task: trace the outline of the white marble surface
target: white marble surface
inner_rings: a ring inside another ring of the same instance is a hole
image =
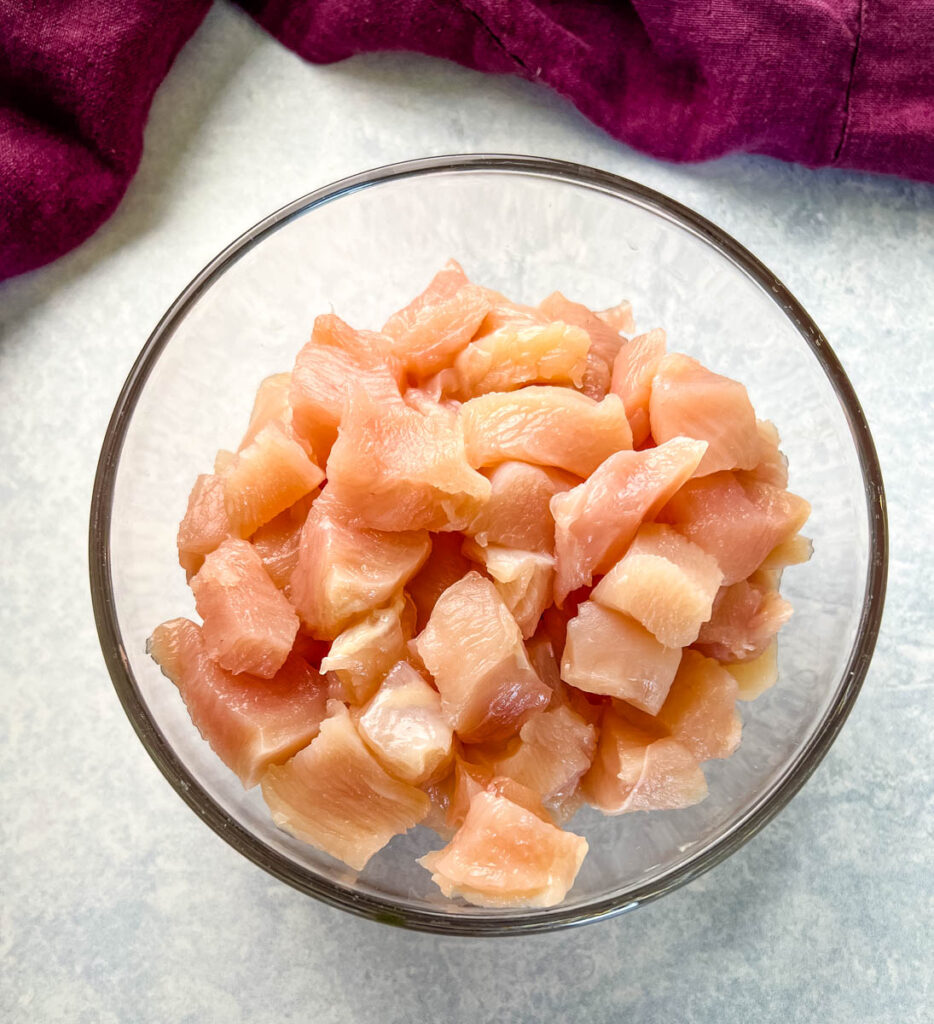
[[[613,143],[558,99],[534,87],[407,56],[379,56],[325,68],[305,66],[228,8],[217,7],[181,57],[154,103],[141,169],[117,215],[87,245],[51,267],[0,286],[0,564],[2,857],[0,1018],[6,1021],[133,1022],[311,1020],[318,1022],[541,1021],[930,1021],[931,1015],[934,812],[932,806],[934,527],[930,434],[934,418],[934,189],[896,180],[799,168],[742,156],[697,168],[661,165]],[[647,183],[705,213],[757,253],[795,292],[826,332],[855,384],[880,448],[890,504],[890,593],[882,634],[863,693],[834,748],[790,808],[739,853],[692,885],[637,913],[570,933],[484,942],[400,933],[318,905],[252,867],[199,822],[164,782],[124,719],[99,654],[86,583],[86,525],[92,478],[105,423],[130,363],[160,314],[192,275],[229,240],[276,206],[342,175],[393,160],[433,153],[483,150],[541,154],[593,164]]]

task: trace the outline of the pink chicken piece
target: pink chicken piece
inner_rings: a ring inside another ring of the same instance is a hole
[[[464,543],[464,552],[477,563],[483,566],[492,579],[506,606],[517,622],[524,638],[528,639],[534,634],[545,608],[551,604],[554,578],[554,558],[546,554],[492,545],[482,547],[468,538]]]
[[[272,422],[277,422],[286,428],[286,433],[301,444],[310,458],[314,459],[314,452],[310,445],[291,430],[292,413],[289,397],[292,381],[292,373],[286,372],[272,375],[264,379],[257,390],[248,426],[237,451],[241,451],[254,441],[262,429]]]
[[[442,774],[452,758],[453,744],[453,730],[442,713],[440,696],[411,665],[400,660],[389,672],[358,718],[357,726],[362,739],[387,770],[398,778],[413,785],[422,786]]]
[[[474,563],[462,553],[462,539],[459,533],[437,533],[431,535],[431,548],[429,556],[422,567],[407,584],[406,590],[415,605],[417,616],[417,628],[420,632],[426,625],[437,600],[446,589],[471,571]]]
[[[513,302],[500,293],[488,288],[484,288],[484,293],[490,305],[490,309],[477,331],[475,337],[479,338],[505,328],[524,327],[547,324],[551,320],[537,307]]]
[[[573,884],[588,847],[585,838],[562,830],[504,796],[483,790],[474,795],[463,824],[446,848],[426,854],[419,862],[432,873],[432,879],[446,896],[461,896],[469,903],[484,907],[514,906],[549,907],[562,901]]]
[[[671,648],[688,646],[696,641],[704,623],[710,618],[714,601],[723,578],[716,560],[669,526],[658,524],[643,524],[626,553],[592,591],[593,600],[636,619],[664,645]]]
[[[780,436],[774,424],[767,420],[757,420],[757,433],[759,440],[759,452],[757,464],[750,470],[736,474],[739,479],[764,483],[780,489],[786,489],[788,482],[788,461],[780,449]]]
[[[313,502],[319,493],[316,489],[258,529],[250,539],[257,551],[267,572],[277,587],[288,594],[291,576],[297,562],[302,527]]]
[[[541,302],[538,308],[552,321],[559,321],[580,328],[589,336],[591,343],[591,351],[608,365],[612,365],[624,341],[617,331],[584,305],[567,299],[562,293],[555,291]]]
[[[567,627],[567,637],[561,664],[561,677],[564,682],[590,693],[606,695],[628,702],[650,714],[655,714],[665,701],[682,657],[681,648],[666,648],[635,620],[591,601],[584,601]]]
[[[619,334],[629,336],[635,332],[635,322],[632,304],[629,300],[623,300],[614,306],[595,312],[595,315],[611,328]]]
[[[560,468],[580,477],[587,477],[608,457],[619,450],[631,448],[631,434],[621,401],[615,395],[598,402],[569,388],[533,385],[515,392],[487,394],[465,402],[460,411],[469,463],[477,467],[492,466],[510,459]]]
[[[225,510],[233,533],[239,537],[249,537],[259,528],[317,488],[324,478],[324,473],[309,457],[300,444],[292,438],[281,423],[272,421],[260,430],[253,441],[239,452],[233,462],[223,471]]]
[[[468,464],[462,431],[457,417],[438,405],[419,410],[400,400],[378,404],[362,392],[353,394],[327,464],[329,487],[347,505],[354,508],[366,525],[383,530],[458,530],[466,526],[478,513],[491,494],[489,481]]]
[[[621,347],[614,362],[610,390],[622,399],[632,432],[634,447],[640,447],[648,439],[651,432],[649,414],[649,408],[653,378],[666,351],[666,333],[660,329],[655,329],[633,338]]]
[[[745,387],[733,379],[714,373],[692,358],[677,353],[662,356],[652,380],[649,404],[649,414],[652,436],[659,444],[676,437],[685,436],[708,442],[708,447],[695,475],[701,476],[723,470],[738,469],[752,469],[759,461],[760,443],[755,414]]]
[[[435,276],[426,289],[407,306],[390,317],[383,328],[383,333],[393,339],[395,356],[413,376],[424,378],[449,365],[460,350],[466,346],[490,311],[492,305],[484,289],[471,283],[457,261],[450,260]]]
[[[490,498],[465,531],[480,545],[497,544],[506,547],[551,554],[554,548],[554,524],[549,503],[554,495],[568,490],[579,482],[577,478],[552,468],[518,461],[505,461],[494,467],[487,473],[491,486]]]
[[[367,528],[358,522],[350,511],[334,498],[329,485],[314,503],[302,530],[297,564],[292,574],[290,599],[310,633],[318,639],[333,639],[355,619],[389,603],[424,563],[430,548],[429,535],[423,531],[388,533]]]
[[[723,585],[729,585],[749,577],[778,545],[794,536],[808,518],[811,508],[805,500],[791,493],[757,481],[743,481],[735,474],[725,471],[690,481],[675,494],[658,516],[658,520],[674,525],[677,530],[716,559],[724,576]]]
[[[756,699],[778,681],[778,646],[777,639],[773,639],[757,657],[745,661],[728,663],[722,665],[736,680],[738,688],[737,698],[741,701],[748,702]]]
[[[684,651],[680,666],[665,703],[656,716],[656,723],[685,746],[698,761],[728,757],[738,748],[741,737],[741,721],[736,711],[738,689],[736,679],[714,660],[689,649]]]
[[[318,737],[283,766],[272,766],[262,779],[262,793],[277,826],[358,870],[362,870],[371,857],[388,843],[392,837],[413,827],[428,814],[429,800],[425,793],[389,774],[363,743],[346,708],[339,701],[331,700],[327,706],[327,716],[322,723]]]
[[[370,699],[392,667],[405,655],[407,642],[411,637],[410,624],[406,620],[404,599],[400,591],[391,604],[374,610],[342,631],[333,641],[326,655],[321,662],[321,671],[340,682],[340,696],[351,704],[361,705]]]
[[[475,340],[460,352],[454,363],[451,384],[455,383],[458,397],[466,399],[491,392],[511,391],[529,384],[562,384],[580,386],[583,379],[590,342],[589,336],[579,328],[558,322],[541,325],[509,325]]]
[[[298,630],[299,620],[293,608],[268,575],[257,551],[248,541],[228,539],[206,557],[201,569],[190,581],[197,609],[203,620],[202,635],[206,651],[223,668],[234,673],[246,673],[269,679],[279,671],[288,656]]]
[[[613,710],[608,708],[602,719],[598,746],[592,767],[584,778],[581,788],[587,801],[609,816],[635,811],[681,809],[695,804],[707,797],[707,784],[697,760],[685,746],[676,739],[656,736],[633,725]]]
[[[547,705],[552,692],[539,678],[530,664],[519,627],[491,581],[473,571],[446,590],[437,600],[427,625],[414,643],[418,654],[431,674],[440,693],[444,713],[461,739],[466,742],[499,739],[512,734],[530,713]]]
[[[557,574],[555,592],[556,601],[560,606],[568,594],[583,585],[590,585],[594,574],[607,572],[622,556],[643,521],[651,519],[694,472],[705,451],[705,442],[676,437],[658,447],[640,452],[620,451],[606,459],[584,483],[551,499],[551,509],[556,524],[555,547]]]
[[[792,614],[792,606],[782,598],[776,588],[755,580],[742,581],[723,588],[717,593],[709,620],[702,625],[695,647],[704,654],[721,662],[747,661],[756,658],[765,651]]]
[[[231,533],[231,527],[227,515],[224,498],[224,478],[216,474],[203,474],[198,476],[189,497],[185,515],[180,523],[177,536],[177,546],[179,554],[179,562],[189,578],[200,569],[206,555],[217,548]]]
[[[217,755],[241,780],[246,789],[258,784],[263,773],[270,765],[283,762],[313,739],[325,714],[327,686],[322,677],[302,658],[292,654],[272,680],[230,673],[215,663],[206,652],[200,627],[186,619],[174,619],[157,627],[148,644],[149,653],[178,688],[193,723]]]
[[[354,389],[366,391],[376,403],[398,399],[405,381],[404,368],[393,354],[393,339],[379,333],[355,330],[333,313],[316,317],[311,338],[298,353],[293,370],[289,398],[292,410],[292,425],[297,434],[310,444],[320,465],[324,464],[335,440],[349,396]]]

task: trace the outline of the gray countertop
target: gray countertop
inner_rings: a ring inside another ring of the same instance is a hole
[[[735,157],[693,168],[662,165],[617,145],[549,92],[515,80],[482,76],[427,59],[382,55],[324,68],[305,65],[232,10],[217,6],[179,60],[154,102],[141,169],[116,215],[86,245],[52,266],[0,286],[0,634],[2,813],[2,974],[0,1016],[5,1021],[133,1022],[311,1020],[318,1023],[439,1021],[920,1022],[931,1021],[934,735],[934,502],[931,432],[934,418],[934,189],[898,180],[789,166],[761,158]],[[877,441],[888,491],[892,545],[888,603],[878,648],[861,697],[832,751],[790,806],[741,851],[688,887],[622,918],[565,933],[505,940],[445,939],[391,930],[316,904],[253,867],[201,824],[163,781],[122,714],[99,653],[87,587],[86,523],[96,457],[114,399],[139,348],[164,309],[199,268],[230,240],[276,206],[345,174],[414,155],[483,150],[539,154],[593,164],[658,188],[711,218],[755,252],[782,278],[824,329],[856,387]]]

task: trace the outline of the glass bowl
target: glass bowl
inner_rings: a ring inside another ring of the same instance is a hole
[[[808,314],[767,268],[723,231],[685,207],[636,183],[584,166],[519,156],[455,156],[406,162],[357,175],[298,199],[247,231],[207,266],[173,303],[143,348],[121,392],[103,444],[91,507],[89,575],[101,646],[119,698],[146,749],[183,800],[234,848],[278,878],[330,904],[370,918],[434,932],[478,935],[543,931],[606,917],[637,907],[691,880],[735,851],[783,807],[822,759],[854,703],[873,651],[883,604],[887,558],[884,498],[879,466],[864,415],[838,360]],[[242,433],[259,379],[290,367],[315,315],[332,308],[355,326],[375,326],[423,287],[437,268],[453,255],[477,281],[531,304],[557,288],[596,309],[631,298],[640,328],[666,327],[670,346],[746,383],[759,415],[777,423],[790,464],[790,488],[812,501],[813,560],[786,572],[782,589],[796,611],[780,638],[780,681],[757,701],[741,706],[745,734],[739,751],[727,761],[705,764],[711,795],[690,809],[609,818],[584,810],[571,826],[590,840],[590,851],[574,887],[561,905],[548,909],[481,909],[446,901],[414,858],[440,842],[424,827],[395,839],[360,875],[275,828],[257,790],[246,792],[199,737],[175,689],[145,653],[146,638],[162,619],[193,613],[192,599],[176,560],[175,532],[196,474],[209,469],[216,449],[234,444]]]

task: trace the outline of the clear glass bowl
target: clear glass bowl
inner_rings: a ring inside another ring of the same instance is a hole
[[[568,926],[630,910],[694,878],[736,850],[782,808],[820,762],[853,705],[873,651],[883,604],[887,558],[884,500],[879,465],[862,411],[840,364],[808,314],[767,268],[713,224],[655,191],[597,170],[533,157],[456,156],[413,161],[360,174],[301,198],[256,225],[212,261],[175,301],[147,341],[120,394],[103,446],[93,497],[90,534],[91,587],[101,645],[120,700],[145,747],[178,794],[231,845],[269,872],[310,895],[363,916],[423,930],[474,935],[531,932]],[[393,841],[360,875],[275,828],[257,791],[247,793],[198,736],[175,689],[145,654],[146,637],[162,619],[193,612],[192,599],[176,561],[175,534],[194,477],[211,466],[215,449],[237,444],[259,379],[290,367],[315,315],[332,307],[354,325],[377,326],[453,255],[474,279],[530,304],[557,288],[597,309],[631,298],[640,327],[664,326],[674,348],[746,383],[759,415],[776,421],[790,462],[791,488],[812,501],[813,559],[786,572],[782,590],[796,610],[780,639],[780,682],[760,700],[743,706],[744,741],[733,758],[705,765],[711,795],[696,808],[609,818],[584,810],[572,823],[592,847],[574,887],[563,904],[547,910],[485,910],[446,902],[414,858],[440,842],[423,827]]]

